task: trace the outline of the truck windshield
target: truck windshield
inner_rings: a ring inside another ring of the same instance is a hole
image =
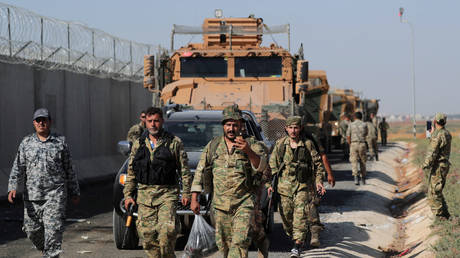
[[[164,126],[165,130],[180,138],[184,145],[184,149],[187,151],[202,151],[207,144],[215,137],[223,134],[222,126],[220,121],[175,121],[171,120],[169,121],[165,121]]]
[[[282,61],[281,57],[276,56],[274,57],[235,57],[235,77],[280,77],[282,72]]]
[[[203,57],[180,57],[181,73],[180,71],[181,77],[227,77],[227,60],[222,57],[211,57],[207,58]]]

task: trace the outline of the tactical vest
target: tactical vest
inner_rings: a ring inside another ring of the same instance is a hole
[[[311,154],[306,145],[306,139],[302,139],[304,146],[298,146],[294,151],[293,159],[289,165],[294,165],[296,172],[296,177],[299,183],[307,183],[310,178],[311,178],[313,169],[312,167],[313,165]],[[278,150],[278,157],[283,160],[285,155],[286,150],[286,146],[283,140],[279,149]],[[282,171],[279,172],[282,173]]]
[[[145,143],[146,138],[146,134],[143,134],[139,139],[140,145],[133,160],[133,168],[138,183],[149,185],[176,185],[178,181],[177,172],[177,164],[174,156],[169,149],[173,136],[165,133],[166,143],[156,148],[153,155],[153,160],[149,159],[151,154]]]

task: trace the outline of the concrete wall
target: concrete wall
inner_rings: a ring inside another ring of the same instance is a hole
[[[24,64],[12,64],[0,62],[0,198],[6,198],[7,184],[12,164],[19,144],[24,136],[33,132],[32,121],[32,116],[35,109],[42,107],[48,108],[52,116],[52,130],[66,136],[80,181],[86,181],[109,176],[117,172],[124,158],[117,151],[117,142],[126,138],[127,132],[131,125],[138,122],[139,112],[152,104],[152,94],[146,91],[139,82],[122,81],[61,70],[57,71],[45,70]]]

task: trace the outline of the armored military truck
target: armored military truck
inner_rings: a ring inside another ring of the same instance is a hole
[[[144,87],[161,92],[161,100],[163,104],[175,103],[189,106],[194,109],[211,110],[221,110],[226,106],[235,103],[242,109],[251,111],[255,114],[269,140],[274,141],[284,135],[284,119],[291,114],[303,114],[309,123],[317,124],[316,115],[310,115],[307,104],[312,98],[306,97],[309,88],[308,77],[308,62],[303,59],[303,50],[294,56],[290,51],[274,43],[268,46],[262,46],[262,36],[280,33],[287,34],[289,43],[289,25],[267,26],[261,18],[257,18],[252,15],[247,18],[225,18],[221,17],[205,19],[201,27],[184,26],[174,25],[172,33],[171,55],[163,57],[160,61],[160,67],[157,73],[159,85],[155,85],[152,57],[146,58]],[[191,43],[174,51],[174,39],[177,34],[199,34],[203,36],[203,43]]]

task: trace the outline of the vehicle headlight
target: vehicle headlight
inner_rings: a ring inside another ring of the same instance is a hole
[[[119,178],[119,183],[120,185],[124,185],[126,180],[126,174],[121,174]]]

